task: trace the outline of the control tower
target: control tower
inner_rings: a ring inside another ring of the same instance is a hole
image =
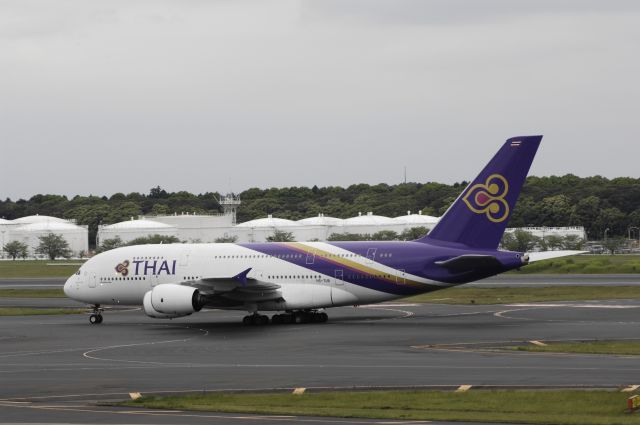
[[[236,218],[237,210],[241,203],[240,196],[232,193],[228,193],[220,198],[218,201],[222,207],[225,215],[232,215],[232,225],[235,226],[236,224]]]

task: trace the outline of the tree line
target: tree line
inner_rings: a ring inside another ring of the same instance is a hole
[[[528,177],[509,224],[510,227],[545,226],[584,226],[589,239],[596,240],[606,239],[605,234],[609,237],[638,236],[640,229],[640,179],[625,177],[610,179],[601,176],[579,177],[570,174],[564,176]],[[426,183],[380,184],[356,184],[346,187],[295,187],[262,189],[252,188],[239,193],[242,203],[238,210],[238,223],[268,215],[295,220],[322,214],[342,218],[346,218],[370,211],[376,214],[394,217],[421,210],[423,214],[441,216],[468,183],[445,184],[430,182]],[[142,215],[160,215],[186,212],[193,213],[220,213],[219,194],[213,191],[198,195],[187,192],[168,192],[156,186],[148,194],[132,193],[117,193],[110,196],[77,196],[70,198],[58,195],[36,195],[28,199],[0,201],[0,217],[10,219],[36,214],[49,215],[75,220],[79,224],[89,226],[90,241],[94,241],[98,226],[114,223]]]

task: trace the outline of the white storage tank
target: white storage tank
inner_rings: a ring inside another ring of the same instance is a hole
[[[142,219],[138,220],[131,219],[131,220],[103,226],[100,226],[98,230],[98,244],[101,244],[103,241],[119,237],[123,243],[127,243],[137,238],[155,235],[168,236],[173,236],[178,237],[178,229],[173,226],[155,221]]]
[[[40,237],[45,236],[51,233],[62,236],[67,241],[73,257],[79,257],[81,252],[86,255],[88,251],[88,226],[79,226],[62,219],[58,219],[59,221],[48,220],[44,221],[38,221],[12,228],[5,239],[5,244],[11,241],[19,241],[24,243],[28,246],[29,252],[29,256],[36,256],[35,252],[40,243]],[[47,256],[41,255],[37,256],[44,258]]]

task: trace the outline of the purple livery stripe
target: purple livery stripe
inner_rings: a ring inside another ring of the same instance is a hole
[[[244,247],[261,253],[269,255],[332,278],[336,278],[336,273],[342,271],[341,280],[356,285],[377,291],[399,295],[413,295],[437,289],[443,289],[441,285],[435,284],[431,285],[405,278],[400,270],[394,269],[393,274],[378,270],[368,265],[359,263],[348,257],[343,257],[316,247],[294,242],[286,243],[238,244]],[[342,244],[334,244],[340,248],[346,250],[362,259],[367,258],[358,250],[349,250]],[[379,242],[375,246],[382,246]],[[385,264],[388,268],[393,266]]]

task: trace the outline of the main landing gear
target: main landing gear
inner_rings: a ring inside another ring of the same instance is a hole
[[[264,325],[269,324],[269,317],[265,315],[262,315],[255,313],[254,314],[246,316],[243,319],[243,324],[246,325]]]
[[[92,325],[99,324],[101,324],[103,321],[102,313],[103,309],[102,308],[101,309],[99,304],[97,304],[93,306],[93,313],[89,316],[89,320]]]
[[[322,323],[327,322],[328,316],[325,312],[311,311],[292,311],[282,314],[276,314],[272,316],[271,321],[272,324],[291,324],[314,323]],[[265,325],[269,323],[269,319],[268,316],[255,313],[254,314],[243,317],[243,324],[248,325]]]

